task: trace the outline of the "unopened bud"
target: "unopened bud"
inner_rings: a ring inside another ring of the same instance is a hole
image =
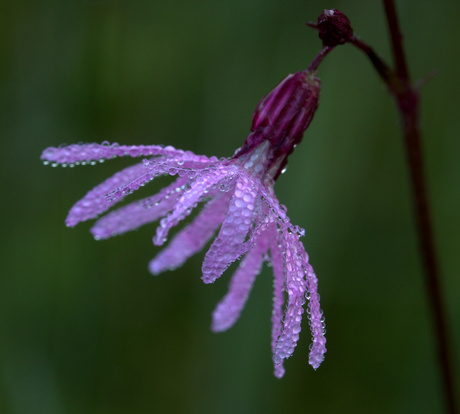
[[[303,71],[289,75],[274,89],[259,102],[253,115],[251,133],[246,139],[242,147],[235,152],[234,159],[239,158],[245,161],[249,155],[252,161],[244,165],[253,165],[252,156],[259,157],[257,151],[263,147],[264,160],[259,162],[262,166],[258,171],[263,174],[267,171],[267,176],[274,180],[278,177],[286,164],[288,156],[299,142],[310,123],[318,106],[320,87],[320,80],[314,76],[316,72],[308,71]]]
[[[260,101],[254,113],[251,131],[260,134],[265,140],[269,140],[274,148],[287,147],[291,147],[299,142],[313,117],[318,105],[320,89],[320,80],[316,78],[312,72],[303,71],[289,75],[272,91]]]
[[[353,37],[353,30],[350,22],[346,15],[335,9],[326,9],[318,18],[316,27],[319,32],[319,38],[323,41],[323,45],[332,47],[350,42]]]

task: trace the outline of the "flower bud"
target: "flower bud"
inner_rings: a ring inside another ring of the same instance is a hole
[[[346,15],[335,9],[326,9],[318,18],[317,24],[316,26],[319,32],[319,38],[323,41],[323,45],[332,47],[344,44],[352,40],[353,36],[353,30],[350,22]]]
[[[262,139],[270,141],[272,147],[284,153],[289,154],[295,145],[299,143],[313,116],[317,108],[320,89],[320,81],[311,72],[303,71],[289,75],[272,91],[260,101],[254,113],[251,130],[252,132],[262,136]]]
[[[292,152],[296,145],[301,141],[303,134],[309,125],[318,106],[320,87],[320,81],[315,76],[316,72],[308,71],[302,71],[287,76],[282,82],[259,102],[253,115],[251,130],[242,147],[235,152],[233,159],[239,159],[245,163],[248,157],[254,157],[259,159],[258,171],[263,175],[267,173],[268,178],[275,180],[283,170],[287,162],[287,158]],[[244,165],[250,166],[254,164],[253,160]],[[263,158],[259,157],[259,152],[264,152]]]

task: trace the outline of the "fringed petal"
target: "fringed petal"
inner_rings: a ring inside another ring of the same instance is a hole
[[[239,317],[243,308],[245,305],[256,276],[260,273],[264,259],[264,255],[268,248],[269,238],[261,236],[257,241],[254,247],[246,255],[231,279],[228,293],[217,306],[213,313],[213,319],[211,329],[215,332],[219,332],[224,331],[232,327]]]
[[[305,235],[305,230],[299,226],[291,224],[288,216],[287,215],[287,208],[283,205],[280,204],[277,198],[273,192],[273,188],[270,188],[266,186],[262,186],[261,191],[261,195],[264,200],[268,205],[272,213],[281,220],[281,221],[290,231],[295,233],[302,237]]]
[[[283,308],[285,299],[284,296],[284,263],[283,254],[281,249],[282,243],[279,239],[280,234],[276,226],[273,226],[273,229],[270,235],[271,239],[270,250],[270,258],[274,275],[273,290],[273,306],[271,322],[272,320],[272,340],[271,344],[273,356],[275,354],[277,341],[282,331]],[[283,364],[283,360],[277,364],[275,362],[275,371],[274,373],[277,378],[282,378],[285,372]]]
[[[212,283],[223,273],[228,266],[249,250],[250,244],[245,242],[247,236],[252,224],[255,205],[258,192],[261,185],[260,181],[256,181],[250,176],[245,174],[241,174],[237,181],[234,194],[230,203],[228,213],[224,221],[217,237],[206,254],[203,264],[202,269],[203,274],[202,278],[205,283]]]
[[[49,147],[42,152],[41,159],[46,163],[50,163],[54,166],[61,164],[70,165],[93,163],[116,157],[130,156],[131,157],[143,157],[161,155],[174,158],[174,157],[186,160],[205,161],[216,161],[216,156],[211,159],[205,156],[196,155],[189,151],[177,150],[173,146],[145,145],[138,146],[134,145],[119,145],[116,143],[111,144],[107,142],[102,144],[93,143],[85,144],[75,144],[59,147]]]
[[[192,211],[202,199],[206,197],[206,193],[219,183],[222,180],[227,177],[229,173],[226,168],[221,168],[212,173],[212,174],[206,171],[201,174],[194,180],[190,182],[190,187],[179,199],[175,206],[174,210],[166,217],[160,221],[160,225],[157,229],[156,234],[153,240],[155,245],[161,245],[165,242],[169,230],[190,214]]]
[[[297,234],[289,232],[285,226],[280,225],[280,229],[282,233],[282,249],[284,253],[285,289],[288,295],[288,301],[284,316],[283,330],[277,341],[275,348],[274,360],[275,366],[281,364],[283,360],[291,356],[297,343],[301,329],[301,321],[304,311],[303,306],[305,302],[305,296],[307,289],[307,285],[305,277],[305,267],[308,262],[308,257]]]
[[[104,197],[110,202],[116,202],[131,194],[135,191],[142,187],[155,178],[159,176],[168,174],[168,169],[166,165],[162,164],[153,164],[143,159],[142,164],[144,167],[144,173],[131,181],[125,184],[120,186],[109,193]]]
[[[106,198],[106,195],[114,191],[118,188],[127,185],[134,180],[145,174],[146,169],[142,163],[125,168],[124,170],[123,170],[115,174],[91,190],[80,200],[72,207],[66,219],[66,225],[72,227],[83,221],[94,218],[107,210],[117,202],[121,200],[120,196],[117,200],[111,200]]]
[[[325,345],[326,341],[325,334],[325,319],[319,303],[320,296],[317,292],[317,278],[311,265],[307,264],[306,268],[307,276],[307,282],[308,290],[306,298],[310,301],[307,310],[311,332],[312,338],[312,344],[310,345],[309,364],[316,370],[320,365],[324,359],[324,355],[327,351]]]
[[[149,267],[151,273],[156,275],[166,270],[172,270],[180,266],[190,257],[202,249],[203,247],[212,236],[224,218],[227,211],[230,197],[229,194],[215,190],[217,193],[215,197],[207,203],[203,209],[192,223],[176,234],[169,244],[150,262]]]
[[[96,239],[104,239],[133,230],[143,225],[157,220],[165,215],[172,210],[179,197],[184,193],[188,187],[186,178],[178,178],[171,184],[153,196],[136,201],[113,211],[98,220],[91,229],[91,232]]]
[[[150,167],[157,169],[162,169],[166,173],[170,175],[177,175],[191,179],[195,178],[202,173],[215,171],[217,168],[218,161],[216,157],[209,157],[196,155],[191,153],[192,156],[177,156],[173,157],[163,156],[154,157],[150,159],[144,159],[143,162],[146,167],[152,166]]]

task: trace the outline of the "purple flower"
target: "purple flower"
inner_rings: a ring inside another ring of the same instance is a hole
[[[203,208],[190,224],[177,233],[168,244],[149,264],[150,273],[156,274],[179,267],[191,256],[198,252],[219,231],[205,256],[202,268],[202,278],[205,283],[213,283],[235,260],[243,259],[231,279],[228,292],[213,312],[212,329],[216,333],[230,328],[240,316],[255,279],[265,261],[272,265],[274,276],[274,293],[272,319],[272,349],[276,377],[284,375],[283,361],[291,355],[298,341],[305,301],[309,301],[307,310],[312,337],[308,362],[316,369],[321,364],[325,351],[324,322],[317,292],[317,279],[299,236],[304,236],[304,230],[290,223],[285,207],[280,204],[274,193],[274,182],[285,166],[288,156],[300,141],[315,112],[318,102],[320,83],[313,73],[299,72],[287,77],[259,103],[254,114],[251,131],[243,146],[230,158],[208,157],[163,146],[127,146],[107,143],[71,145],[57,148],[51,147],[43,151],[42,158],[46,164],[63,165],[91,164],[119,156],[142,157],[143,161],[117,173],[93,189],[72,207],[66,220],[68,227],[99,216],[125,197],[158,176],[165,175],[176,176],[175,181],[155,195],[132,203],[113,211],[98,219],[90,231],[96,239],[105,239],[160,219],[153,241],[155,245],[164,245],[170,229],[190,214],[201,203]]]

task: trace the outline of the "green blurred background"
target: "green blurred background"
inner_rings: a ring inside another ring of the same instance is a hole
[[[286,363],[286,375],[281,381],[274,378],[270,351],[271,271],[266,267],[257,280],[241,319],[230,331],[215,335],[209,331],[211,310],[226,292],[230,270],[211,287],[199,280],[203,252],[175,271],[152,278],[146,266],[158,249],[151,244],[154,226],[98,243],[88,233],[90,222],[69,230],[63,223],[69,208],[92,187],[132,161],[119,159],[98,166],[69,169],[44,167],[39,160],[42,149],[62,143],[116,141],[126,144],[168,144],[208,155],[229,156],[245,140],[256,103],[287,74],[305,68],[321,47],[316,33],[303,24],[327,8],[337,8],[348,15],[356,32],[385,58],[391,59],[381,1],[262,0],[2,1],[0,5],[0,112],[2,197],[0,307],[0,412],[9,414],[146,413],[442,413],[442,399],[434,356],[431,318],[427,306],[415,234],[402,141],[393,102],[363,54],[348,45],[329,55],[318,72],[323,84],[320,107],[302,143],[291,157],[287,173],[280,177],[275,189],[281,202],[287,206],[292,221],[307,229],[304,243],[316,271],[327,324],[328,351],[325,362],[316,372],[307,365],[310,336],[305,322],[297,350]],[[459,256],[460,164],[459,1],[398,1],[411,72],[415,80],[437,71],[437,76],[424,87],[422,100],[425,158],[445,294],[455,352],[460,348]],[[160,179],[142,190],[140,196],[154,193],[169,181]]]

